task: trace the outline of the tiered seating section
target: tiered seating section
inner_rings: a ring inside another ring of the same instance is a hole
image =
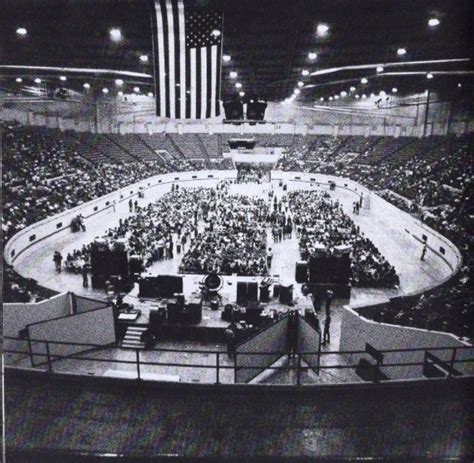
[[[436,294],[427,302],[421,301],[416,313],[424,324],[428,318],[433,328],[440,328],[443,322],[449,323],[450,331],[472,336],[472,323],[469,304],[472,296],[469,285],[471,279],[470,258],[472,219],[472,136],[441,136],[424,139],[405,137],[400,138],[309,135],[305,136],[264,134],[255,136],[258,146],[285,146],[286,156],[278,162],[276,169],[326,173],[349,177],[381,192],[392,191],[411,200],[411,205],[385,192],[386,197],[398,206],[416,213],[425,221],[457,244],[463,254],[465,264],[454,287]],[[238,134],[125,134],[93,134],[34,127],[25,127],[15,123],[3,123],[3,179],[4,213],[2,226],[5,240],[26,226],[48,216],[116,190],[129,184],[159,173],[210,168],[233,169],[232,162],[220,156],[231,138],[240,138]],[[402,311],[395,319],[403,323],[407,311]],[[7,301],[12,288],[6,283],[5,296]]]

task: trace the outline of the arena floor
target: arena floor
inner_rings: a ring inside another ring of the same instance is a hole
[[[338,189],[329,193],[341,202],[345,211],[396,269],[400,276],[400,289],[353,288],[350,300],[334,300],[332,309],[331,342],[324,350],[338,350],[339,346],[342,305],[347,304],[376,302],[390,296],[406,294],[439,283],[449,275],[450,269],[428,253],[424,261],[420,261],[421,244],[406,233],[402,233],[404,213],[394,216],[389,213],[362,210],[360,215],[353,215],[352,210],[353,195],[344,190]],[[72,250],[89,243],[112,226],[118,225],[119,219],[129,216],[128,204],[124,202],[109,213],[106,221],[103,217],[87,219],[85,232],[72,233],[62,238],[45,240],[42,244],[27,251],[17,260],[15,267],[22,275],[36,279],[41,285],[60,291],[72,291],[78,294],[104,299],[104,291],[82,288],[82,276],[64,272],[57,274],[52,258],[54,250],[60,250],[64,258]],[[275,244],[269,232],[268,244],[273,250],[273,260],[270,274],[276,276],[282,281],[294,282],[295,262],[300,259],[296,235]],[[231,185],[229,192],[268,198],[268,189],[273,187],[278,197],[284,194],[277,182],[260,184]],[[358,377],[342,369],[332,371],[322,377],[306,378],[308,382],[323,382],[327,383],[357,381]],[[170,260],[163,260],[155,263],[148,269],[151,274],[164,274],[177,273],[183,252]],[[209,382],[209,372],[183,368],[178,372],[171,373],[180,375],[181,381],[192,382]],[[223,302],[236,302],[236,282],[240,277],[224,277],[225,282],[222,290]],[[100,375],[107,374],[100,362],[79,362],[81,371]],[[202,277],[197,275],[184,275],[184,294],[188,295],[198,289],[198,283]],[[300,285],[294,285],[295,308],[311,307],[311,302],[301,294]],[[121,349],[109,349],[98,354],[111,358],[126,360],[129,352]],[[147,192],[146,197],[138,200],[142,207],[161,196],[163,192]],[[212,325],[215,312],[203,309],[203,322]],[[292,373],[284,372],[273,376],[272,382],[285,382]],[[332,364],[345,364],[346,360],[341,356],[324,356]],[[195,345],[191,343],[181,343],[166,346],[192,349]],[[136,287],[129,297],[129,301],[139,306]],[[72,366],[65,362],[56,364],[58,369],[66,370]],[[148,311],[141,306],[143,321],[148,321]],[[224,346],[208,345],[209,350],[224,350]],[[224,374],[222,378],[223,382],[232,382],[232,377]],[[208,362],[203,358],[192,358],[193,363]],[[309,184],[297,189],[317,189]],[[170,373],[162,368],[152,373]],[[290,190],[297,187],[289,185]]]

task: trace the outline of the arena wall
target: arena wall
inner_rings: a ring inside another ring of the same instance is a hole
[[[341,334],[339,350],[344,351],[364,351],[367,343],[380,350],[429,348],[444,347],[462,347],[470,345],[452,334],[426,330],[422,329],[376,322],[365,318],[354,310],[355,306],[344,308],[341,324]],[[386,367],[381,370],[391,379],[402,379],[421,378],[423,368],[421,364],[396,367]],[[419,362],[423,363],[425,350],[418,351],[384,353],[384,364],[399,363],[414,363]],[[470,349],[457,350],[456,359],[474,359],[474,347]],[[466,374],[474,374],[472,362],[455,365],[456,370]],[[452,354],[451,350],[442,351],[430,350],[434,355],[443,360],[449,362]],[[360,358],[366,356],[359,354],[348,354],[349,359],[352,364],[356,364]],[[358,307],[358,310],[363,310],[363,307]]]
[[[42,363],[46,361],[45,355],[47,354],[45,343],[40,341],[50,341],[49,351],[52,356],[56,355],[67,356],[89,350],[93,347],[86,344],[101,345],[109,345],[115,343],[116,339],[114,317],[112,307],[106,307],[74,315],[67,316],[32,324],[28,326],[28,334],[32,348],[33,358],[35,364]]]

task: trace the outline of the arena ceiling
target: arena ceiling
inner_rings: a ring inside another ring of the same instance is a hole
[[[435,74],[430,85],[453,89],[471,78],[469,61],[444,61],[471,57],[470,30],[472,26],[472,1],[466,0],[222,0],[224,12],[224,53],[232,58],[223,64],[222,100],[237,97],[236,80],[241,82],[245,97],[257,97],[273,101],[283,101],[299,89],[298,101],[305,103],[313,102],[353,86],[367,92],[395,87],[401,92],[422,91],[427,85],[427,71]],[[130,71],[146,74],[152,74],[152,64],[140,61],[140,55],[152,56],[151,28],[149,2],[144,0],[5,0],[0,23],[0,65],[49,66]],[[33,71],[2,68],[2,84],[19,76],[41,76],[57,82],[58,72]],[[138,82],[148,91],[152,91],[152,79],[136,76],[124,78],[126,85]],[[79,73],[68,76],[67,85],[81,89],[85,77]],[[116,43],[110,40],[110,28],[120,28],[123,39]],[[327,32],[317,33],[320,24],[329,26]],[[20,27],[26,28],[27,34],[21,37],[16,31]],[[427,21],[438,18],[439,25],[430,26]],[[376,65],[383,65],[384,71],[377,74]],[[229,77],[230,71],[237,71],[237,79]],[[101,79],[112,79],[112,74],[102,74]],[[407,51],[403,56],[396,53],[401,47]],[[431,61],[424,64],[406,64],[418,61]],[[308,53],[317,53],[316,59],[310,59]],[[362,77],[368,78],[368,84],[361,84]],[[353,67],[369,65],[366,69]]]

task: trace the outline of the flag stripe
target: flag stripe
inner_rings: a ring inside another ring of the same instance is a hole
[[[156,3],[157,30],[158,54],[158,61],[159,67],[158,71],[159,79],[160,105],[160,117],[166,117],[166,70],[164,53],[161,51],[164,50],[164,35],[163,16],[160,3]]]
[[[164,77],[165,87],[164,91],[165,99],[165,104],[163,113],[164,117],[170,117],[170,88],[169,90],[170,83],[169,79],[170,73],[169,66],[169,44],[168,25],[168,21],[166,4],[166,0],[159,0],[161,7],[161,16],[163,27],[163,47],[161,55],[162,55],[164,62],[164,71],[165,75]],[[162,52],[167,50],[168,52]]]
[[[176,36],[175,31],[175,26],[173,12],[174,1],[172,0],[166,2],[166,7],[168,26],[168,57],[169,67],[168,65],[169,73],[169,103],[170,101],[169,110],[169,117],[176,118],[176,104],[175,106],[176,97],[175,93],[176,87],[176,68],[177,62],[175,58],[175,40]]]
[[[153,63],[155,63],[154,82],[156,98],[156,115],[159,116],[161,110],[160,106],[161,100],[159,96],[157,91],[159,88],[158,81],[160,74],[160,68],[158,56],[158,34],[153,32],[152,37]],[[158,12],[153,3],[151,7],[151,23],[152,31],[158,31],[157,20],[157,16]]]
[[[211,49],[211,92],[210,113],[210,117],[216,117],[216,92],[217,70],[217,52],[218,46],[212,46]]]
[[[196,49],[194,48],[190,50],[191,82],[191,113],[190,117],[193,119],[197,118],[197,106],[196,102],[197,98],[197,56]]]
[[[186,118],[186,90],[187,86],[186,75],[186,38],[185,29],[184,6],[183,0],[178,0],[179,26],[179,37],[180,57],[179,61],[180,67],[180,97],[179,108],[180,106],[179,117],[182,118]]]
[[[201,96],[201,105],[200,118],[206,118],[207,100],[208,79],[207,76],[207,47],[200,47],[201,64],[201,80],[200,84]]]

